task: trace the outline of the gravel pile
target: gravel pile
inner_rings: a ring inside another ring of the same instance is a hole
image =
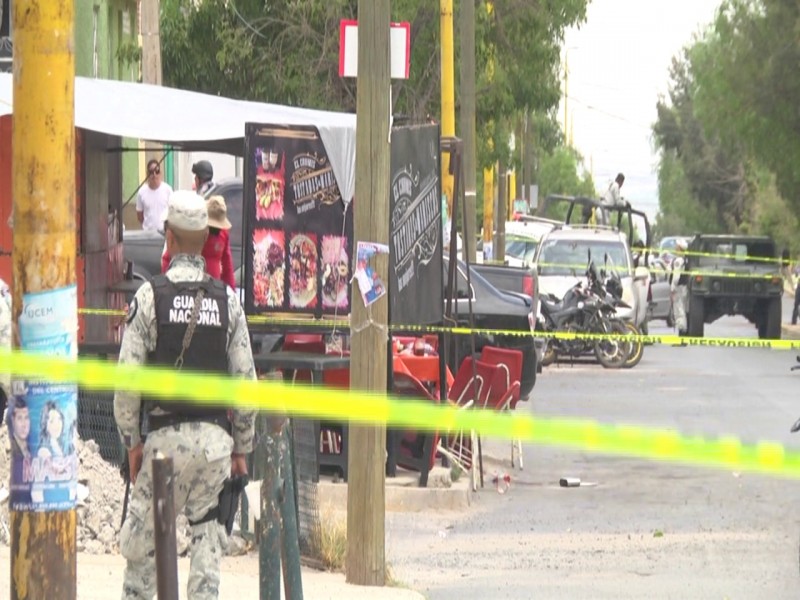
[[[100,454],[98,444],[93,440],[79,440],[77,446],[79,461],[79,500],[77,508],[77,551],[92,554],[117,554],[125,485],[117,468],[106,461]],[[9,488],[11,454],[8,427],[0,422],[0,500],[0,544],[10,545],[8,503],[5,497]],[[179,557],[187,555],[191,538],[191,529],[185,516],[179,514],[176,525],[176,540]],[[226,554],[244,554],[250,546],[241,537],[234,535],[229,540]]]

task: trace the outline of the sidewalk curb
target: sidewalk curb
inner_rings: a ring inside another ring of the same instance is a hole
[[[388,477],[385,489],[385,511],[390,512],[422,512],[434,510],[449,511],[465,510],[472,504],[472,492],[469,486],[468,477],[462,477],[449,488],[433,487],[422,488],[417,486],[415,477],[413,483],[402,483],[392,482]],[[348,483],[335,483],[328,481],[320,481],[317,486],[317,496],[320,509],[327,507],[337,510],[346,510]]]

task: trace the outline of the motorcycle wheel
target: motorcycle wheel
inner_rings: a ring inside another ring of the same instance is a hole
[[[641,361],[643,354],[644,344],[638,341],[633,341],[627,344],[628,348],[628,357],[623,366],[623,368],[633,368]],[[626,328],[634,335],[640,335],[641,333],[635,325],[631,322],[625,322]]]
[[[541,363],[543,367],[550,366],[556,361],[557,357],[557,353],[555,349],[554,345],[548,343],[543,353]]]
[[[623,367],[628,357],[629,343],[623,342],[619,340],[600,340],[595,344],[594,349],[595,355],[598,361],[604,368],[611,369],[618,369]],[[631,333],[626,326],[621,321],[608,321],[605,333],[610,333],[627,335]]]

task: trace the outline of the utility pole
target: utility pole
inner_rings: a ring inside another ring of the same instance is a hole
[[[356,189],[354,202],[354,240],[388,244],[389,238],[390,128],[390,0],[358,0],[359,37],[358,42],[356,169]],[[353,424],[349,428],[346,581],[353,584],[379,586],[385,585],[385,486],[386,426]],[[388,343],[388,300],[385,296],[366,308],[354,280],[351,322],[351,385],[355,389],[386,394],[387,385]],[[378,254],[373,258],[376,272],[388,276],[388,254]]]
[[[141,24],[142,46],[142,83],[162,86],[161,48],[160,47],[159,0],[141,0]],[[145,146],[146,150],[145,155],[146,161],[153,159],[160,160],[163,146],[147,142]]]
[[[441,137],[455,137],[455,110],[454,55],[453,10],[453,0],[440,0],[441,60]],[[454,177],[449,173],[450,157],[448,153],[444,153],[442,157],[442,191],[447,198],[449,216],[453,213],[453,203]]]
[[[77,356],[77,295],[73,293],[76,280],[75,136],[74,125],[74,0],[14,0],[12,179],[14,221],[13,260],[14,319],[19,329],[22,350],[46,352],[55,346],[55,337],[65,338],[72,349],[68,356]],[[11,535],[11,600],[36,600],[41,598],[76,599],[76,512],[74,499],[53,498],[48,488],[57,484],[38,482],[42,489],[31,490],[30,503],[15,499],[14,486],[9,507]],[[39,428],[33,416],[39,416],[51,400],[62,410],[62,428],[69,435],[77,413],[77,387],[58,386],[58,392],[46,384],[27,389],[26,398],[32,437]],[[39,469],[13,468],[26,461],[45,461],[37,457],[26,459],[14,455],[11,472],[12,484],[34,488],[28,478]],[[74,492],[77,486],[77,455],[74,447],[61,465],[74,471],[64,484]],[[70,323],[41,321],[41,315],[49,311]],[[48,328],[43,340],[41,332],[32,332],[30,325]],[[22,310],[35,301],[32,318]],[[38,465],[32,465],[48,470],[47,463]],[[12,395],[10,411],[16,401]],[[35,513],[30,507],[43,509]]]
[[[461,137],[464,145],[463,160],[465,195],[466,206],[465,213],[466,238],[464,242],[464,255],[468,261],[475,261],[476,207],[477,168],[476,149],[476,76],[475,41],[475,0],[462,0],[461,10]]]
[[[484,197],[483,201],[484,205],[483,239],[484,243],[493,243],[493,237],[494,197],[494,164],[490,167],[484,169]]]

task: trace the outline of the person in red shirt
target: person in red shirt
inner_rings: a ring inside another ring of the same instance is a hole
[[[206,201],[208,220],[209,234],[202,251],[202,255],[206,263],[206,271],[211,277],[221,280],[234,290],[236,289],[233,264],[230,244],[229,231],[232,225],[227,217],[227,208],[223,196],[216,195],[209,197]],[[171,259],[166,249],[162,257],[162,272],[167,272]]]

